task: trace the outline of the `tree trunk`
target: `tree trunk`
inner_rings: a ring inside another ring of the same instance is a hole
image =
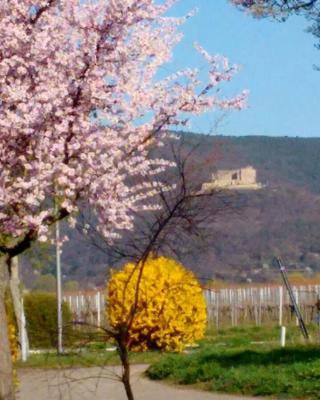
[[[15,393],[13,381],[13,374],[11,354],[10,344],[8,335],[8,331],[7,318],[5,306],[5,294],[9,284],[9,278],[8,259],[5,255],[0,255],[0,400],[15,400]]]
[[[23,301],[20,288],[19,269],[18,261],[18,257],[11,258],[11,266],[10,287],[14,310],[19,332],[19,340],[21,348],[21,357],[24,362],[28,352],[29,344],[28,337],[25,324],[24,310],[23,305]]]
[[[128,400],[134,400],[134,397],[131,385],[130,378],[130,365],[127,347],[126,346],[121,340],[119,343],[118,341],[118,348],[121,361],[123,370],[122,373],[122,381],[127,397]]]

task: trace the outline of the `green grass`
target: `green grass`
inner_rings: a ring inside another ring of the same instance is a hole
[[[209,330],[208,331],[205,337],[199,344],[226,345],[228,348],[233,347],[238,347],[254,345],[255,346],[260,344],[268,347],[279,344],[280,334],[280,328],[277,326],[246,326],[242,327],[237,327],[226,329],[222,329],[217,331],[213,329]],[[304,342],[301,336],[299,328],[294,325],[287,327],[286,342],[290,345],[296,345]],[[313,325],[308,326],[308,330],[313,341],[317,340],[320,336],[317,326]]]
[[[17,368],[41,368],[50,369],[61,368],[88,367],[112,365],[120,365],[119,357],[117,351],[107,351],[104,349],[97,349],[87,348],[80,351],[69,351],[62,355],[58,355],[53,352],[47,352],[39,354],[31,354],[26,362],[19,361],[15,364]],[[130,355],[130,360],[132,364],[151,364],[157,362],[163,355],[163,353],[152,351],[154,352],[132,353]]]
[[[198,350],[186,354],[172,355],[167,355],[154,364],[148,369],[147,374],[150,378],[160,380],[164,379],[177,384],[192,384],[204,389],[218,392],[235,393],[260,396],[274,396],[280,398],[291,398],[320,399],[320,347],[316,345],[303,345],[296,327],[292,327],[289,331],[289,347],[280,350],[278,342],[279,328],[264,329],[260,328],[241,328],[228,330],[209,335],[201,342]]]

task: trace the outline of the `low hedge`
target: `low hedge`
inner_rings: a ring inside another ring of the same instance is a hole
[[[24,304],[29,342],[31,348],[47,348],[56,347],[57,343],[57,300],[55,294],[40,292],[32,292],[24,296]],[[72,344],[73,338],[73,331],[71,323],[72,319],[72,314],[68,304],[63,303],[62,307],[63,317],[63,333],[64,345],[68,345]]]

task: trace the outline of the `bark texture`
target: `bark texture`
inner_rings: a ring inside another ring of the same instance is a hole
[[[122,381],[127,397],[128,400],[134,400],[134,397],[131,385],[130,378],[130,365],[128,352],[126,344],[121,340],[119,341],[118,342],[118,349],[122,365]]]
[[[7,289],[9,285],[9,277],[8,258],[5,256],[0,254],[0,400],[15,400],[15,393],[13,381],[13,375],[11,353],[10,344],[8,334],[7,316],[5,306],[5,294]]]

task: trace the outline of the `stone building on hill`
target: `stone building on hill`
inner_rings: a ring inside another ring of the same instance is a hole
[[[219,170],[212,175],[212,181],[202,184],[202,191],[206,191],[211,190],[215,188],[221,188],[237,190],[255,190],[263,188],[262,184],[257,182],[257,173],[256,169],[251,166],[247,166],[239,169],[229,170]]]

